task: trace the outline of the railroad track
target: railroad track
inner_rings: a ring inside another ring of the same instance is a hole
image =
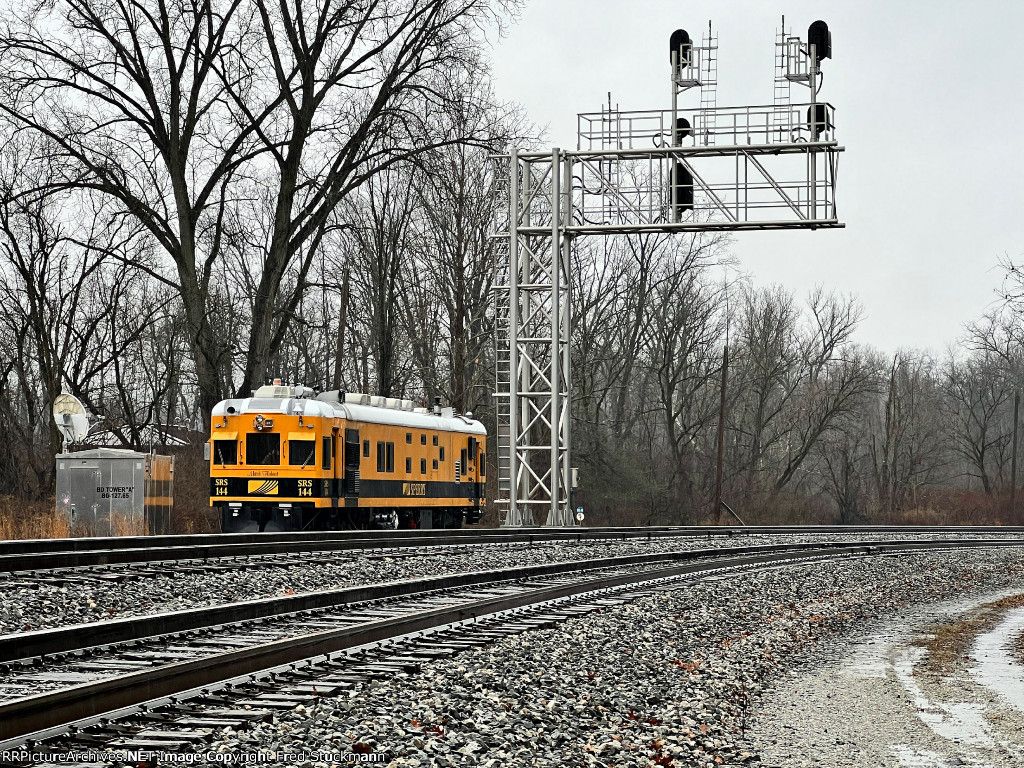
[[[239,534],[209,534],[195,535],[0,541],[0,573],[39,573],[45,571],[103,566],[182,562],[183,568],[204,569],[217,568],[211,561],[224,560],[223,567],[232,567],[230,561],[252,558],[376,549],[394,552],[435,547],[528,544],[550,542],[616,541],[686,536],[714,538],[742,535],[804,536],[813,535],[949,535],[966,536],[1024,535],[1024,527],[956,526],[748,526],[744,527],[679,526],[675,527],[628,527],[541,529],[472,529]],[[120,574],[113,572],[103,578],[117,579]]]
[[[0,689],[14,695],[48,685],[53,689],[0,702],[0,749],[57,737],[64,748],[179,750],[193,748],[220,727],[241,727],[275,709],[294,708],[378,674],[407,671],[428,660],[501,636],[547,625],[611,601],[623,601],[697,577],[832,558],[914,553],[956,548],[1022,546],[1024,539],[980,539],[887,542],[796,543],[710,550],[691,550],[481,572],[199,609],[177,621],[168,616],[78,626],[32,633],[32,645],[25,646],[26,633],[0,638],[0,659],[5,660]],[[18,653],[32,647],[33,656]]]

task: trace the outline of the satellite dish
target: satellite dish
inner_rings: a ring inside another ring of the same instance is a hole
[[[66,451],[68,445],[82,441],[88,434],[90,427],[88,415],[82,403],[72,395],[65,393],[56,396],[53,407],[53,413],[56,424],[64,439],[64,450]]]

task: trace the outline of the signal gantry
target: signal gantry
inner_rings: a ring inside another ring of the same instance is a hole
[[[575,473],[571,466],[570,359],[570,264],[573,239],[588,235],[791,229],[843,228],[836,211],[836,179],[839,153],[834,106],[819,100],[822,61],[832,57],[831,33],[823,20],[811,23],[806,40],[785,31],[785,18],[776,40],[774,103],[735,107],[717,107],[717,40],[710,23],[699,44],[682,28],[671,33],[669,44],[671,99],[668,109],[624,111],[610,104],[598,112],[578,114],[577,149],[511,153],[502,157],[509,165],[509,216],[506,228],[497,234],[509,245],[496,269],[496,317],[498,502],[504,509],[503,526],[535,525],[534,513],[546,512],[546,526],[575,525],[570,502]],[[808,101],[791,101],[791,84],[808,87]]]

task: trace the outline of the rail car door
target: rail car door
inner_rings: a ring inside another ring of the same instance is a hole
[[[357,507],[360,487],[360,451],[361,445],[358,429],[345,429],[344,461],[344,477],[343,484],[345,500],[344,505],[348,507]]]
[[[480,496],[479,481],[478,450],[478,440],[474,437],[469,437],[467,441],[467,449],[462,450],[462,456],[466,457],[462,464],[467,467],[467,472],[470,476],[470,480],[467,497],[475,501]]]
[[[331,507],[336,509],[339,505],[339,498],[342,494],[341,484],[343,483],[343,466],[342,468],[343,448],[342,435],[339,427],[335,426],[332,430],[330,441],[331,467],[330,493],[331,497]]]

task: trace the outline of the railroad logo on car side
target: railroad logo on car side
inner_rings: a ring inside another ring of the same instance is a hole
[[[414,483],[404,482],[402,485],[402,492],[404,496],[426,496],[426,483]]]
[[[248,493],[254,495],[278,495],[279,483],[277,480],[255,481],[250,480],[248,483]]]

